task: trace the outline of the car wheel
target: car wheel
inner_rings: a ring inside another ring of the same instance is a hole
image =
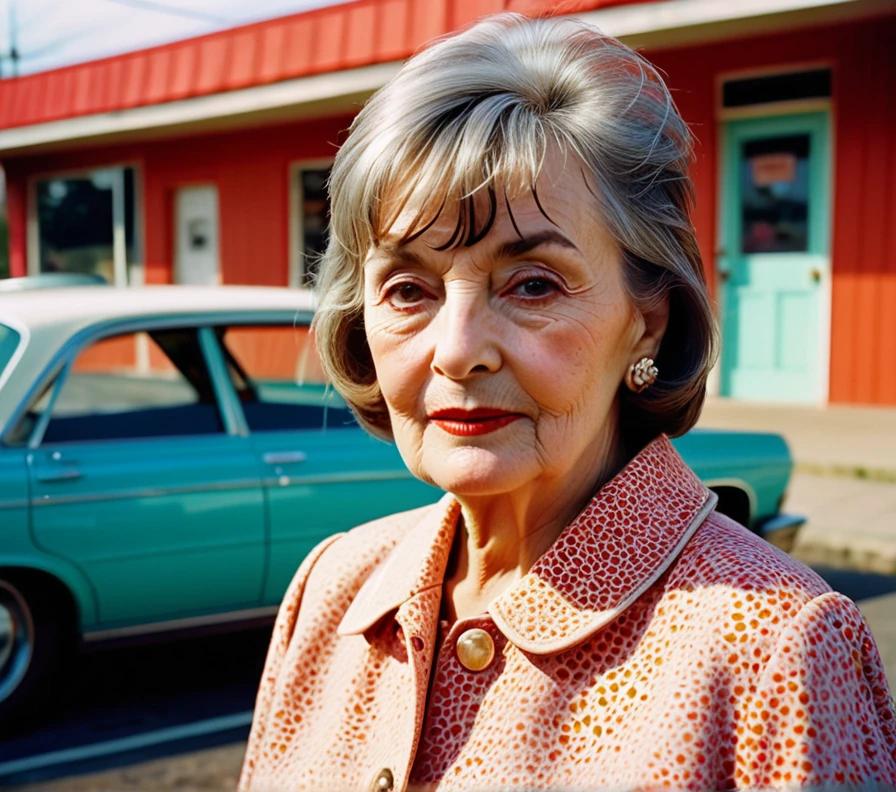
[[[60,626],[53,618],[50,600],[38,594],[36,587],[28,588],[11,578],[0,578],[0,731],[7,731],[14,723],[21,726],[23,715],[34,714],[34,706],[48,695],[51,673],[60,661],[62,646]]]

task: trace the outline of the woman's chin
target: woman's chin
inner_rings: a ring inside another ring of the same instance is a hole
[[[444,490],[458,496],[485,496],[511,492],[518,489],[537,476],[538,472],[535,468],[534,459],[524,459],[521,455],[504,450],[496,450],[479,447],[472,444],[450,448],[434,449],[432,453],[424,453],[422,477]]]

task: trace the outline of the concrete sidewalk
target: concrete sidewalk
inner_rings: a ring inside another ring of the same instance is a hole
[[[792,554],[806,562],[896,575],[896,409],[830,406],[822,408],[772,405],[713,399],[708,401],[699,424],[703,427],[777,432],[786,438],[796,463],[785,507],[787,511],[808,516]]]
[[[896,482],[896,408],[837,406],[818,407],[764,404],[716,398],[707,400],[699,426],[776,432],[785,436],[800,470],[817,474],[829,474]]]

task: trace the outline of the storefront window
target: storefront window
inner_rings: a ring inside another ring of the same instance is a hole
[[[36,189],[38,227],[38,266],[40,272],[70,272],[100,275],[110,283],[125,285],[130,281],[129,270],[138,262],[135,221],[134,168],[126,167],[101,169],[74,175],[46,178],[37,182]]]
[[[311,286],[317,272],[320,257],[324,252],[328,241],[329,201],[326,184],[330,171],[329,166],[310,168],[302,167],[296,171],[298,203],[298,231],[296,243],[298,247],[297,256],[300,285]]]

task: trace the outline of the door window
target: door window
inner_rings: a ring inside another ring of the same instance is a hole
[[[321,367],[312,336],[307,326],[290,325],[252,326],[233,325],[216,329],[233,385],[239,397],[250,431],[258,431],[339,428],[353,425],[351,414],[329,384]]]
[[[808,133],[744,141],[741,145],[741,252],[747,254],[758,253],[803,252],[808,250],[809,176],[810,139]]]
[[[54,404],[43,442],[48,443],[213,434],[225,431],[217,402],[195,329],[170,329],[124,334],[102,339],[81,352],[75,360]],[[44,397],[35,408],[39,414],[50,400]]]

